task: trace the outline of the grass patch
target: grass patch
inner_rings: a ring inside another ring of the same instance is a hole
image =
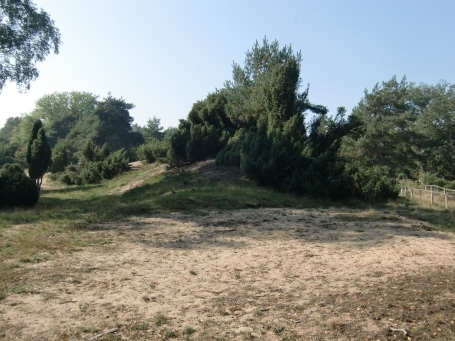
[[[166,316],[160,313],[155,317],[155,325],[157,326],[161,326],[167,323],[168,319]]]
[[[196,330],[193,326],[189,325],[186,325],[184,328],[183,333],[187,335],[190,335],[196,332]]]
[[[170,327],[166,327],[166,329],[164,331],[164,338],[166,339],[170,338],[174,338],[178,336],[178,335],[177,331]]]
[[[81,313],[86,313],[88,308],[88,304],[82,303],[79,304],[79,309]]]

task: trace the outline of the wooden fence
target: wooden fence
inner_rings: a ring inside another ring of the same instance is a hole
[[[418,189],[402,185],[398,185],[400,186],[400,194],[410,199],[417,199],[417,197],[419,201],[425,200],[429,200],[430,204],[433,205],[437,202],[440,203],[443,201],[445,209],[449,209],[449,203],[455,204],[455,190],[446,189],[435,185],[426,185],[424,189]],[[442,200],[435,200],[436,197],[440,198]]]

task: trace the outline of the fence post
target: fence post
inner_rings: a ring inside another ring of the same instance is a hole
[[[410,197],[413,198],[413,190],[414,189],[410,188],[411,192],[410,193]]]
[[[446,211],[448,208],[448,197],[449,196],[445,195],[445,205]]]
[[[430,200],[431,205],[433,205],[434,201],[433,194],[434,196],[433,191],[431,191],[431,195]]]
[[[419,201],[421,201],[421,198],[422,190],[419,189]]]
[[[407,199],[407,186],[405,186],[405,196]]]

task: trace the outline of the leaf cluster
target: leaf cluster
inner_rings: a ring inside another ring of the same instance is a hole
[[[31,0],[0,0],[0,92],[7,81],[12,81],[16,83],[20,89],[24,89],[28,90],[30,87],[30,82],[37,78],[39,73],[36,67],[36,62],[42,62],[51,51],[57,54],[59,53],[59,47],[61,43],[59,30],[54,26],[54,22],[46,12],[42,10],[38,10]]]

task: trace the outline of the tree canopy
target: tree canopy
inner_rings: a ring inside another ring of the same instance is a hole
[[[59,53],[59,47],[61,43],[59,30],[54,26],[54,22],[46,12],[42,10],[38,10],[32,1],[28,0],[0,0],[0,92],[7,81],[15,82],[20,89],[29,89],[31,81],[35,80],[39,74],[36,64],[45,60],[48,54],[52,51],[57,54]]]

